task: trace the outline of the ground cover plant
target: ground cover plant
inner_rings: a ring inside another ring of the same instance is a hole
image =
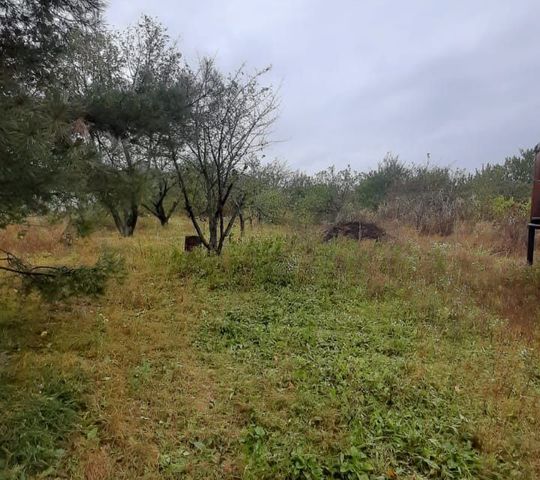
[[[167,230],[144,221],[138,237],[123,240],[105,229],[70,246],[58,246],[54,256],[67,262],[90,263],[104,247],[120,249],[125,257],[127,278],[99,299],[76,298],[53,304],[31,292],[22,303],[14,280],[3,274],[0,340],[2,383],[1,461],[4,478],[216,478],[340,478],[371,479],[536,478],[539,472],[540,442],[538,435],[540,387],[537,318],[534,305],[538,303],[540,270],[525,267],[519,257],[497,255],[480,246],[472,236],[420,237],[406,229],[381,242],[340,240],[322,244],[319,232],[267,226],[247,229],[246,238],[233,240],[221,256],[208,255],[202,248],[186,254],[178,248],[178,236],[189,233],[187,220],[174,218]],[[32,250],[23,241],[17,254],[41,262],[48,247],[36,243]],[[2,233],[13,250],[18,246],[15,229]]]
[[[540,337],[539,332],[540,266],[526,267],[524,253],[534,163],[540,164],[540,146],[523,148],[500,163],[484,163],[475,171],[445,167],[428,152],[426,163],[407,164],[390,152],[371,170],[354,170],[375,160],[364,156],[366,144],[328,154],[328,165],[350,159],[354,165],[308,173],[293,170],[266,148],[278,138],[279,90],[264,59],[257,65],[232,65],[219,59],[185,55],[172,33],[158,19],[145,15],[122,31],[113,31],[104,21],[102,0],[0,0],[0,479],[357,479],[537,479],[540,475]],[[409,138],[417,145],[434,138],[432,122],[420,122],[431,129]],[[319,165],[318,148],[311,148],[309,166]],[[452,141],[429,146],[441,152]],[[320,123],[312,114],[305,127]],[[452,82],[461,90],[468,82]],[[462,165],[468,157],[451,159]]]

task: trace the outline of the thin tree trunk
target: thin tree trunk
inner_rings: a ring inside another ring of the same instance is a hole
[[[184,200],[184,206],[193,225],[197,233],[200,238],[202,243],[207,250],[211,250],[209,242],[206,239],[194,213],[192,205],[190,201],[186,186],[179,167],[176,160],[176,158],[173,154],[173,160],[175,168],[177,172],[178,179]]]
[[[170,216],[167,215],[164,208],[162,202],[158,201],[152,202],[153,208],[145,204],[142,204],[143,207],[160,221],[161,226],[167,225]]]
[[[119,233],[122,235],[123,227],[123,223],[120,215],[117,210],[113,207],[109,207],[109,210],[114,221],[116,227]]]
[[[150,206],[144,203],[141,205],[160,221],[161,226],[166,226],[173,213],[174,213],[180,201],[178,197],[171,206],[168,212],[165,207],[165,200],[172,187],[165,178],[165,180],[160,180],[158,193],[150,202]]]
[[[209,219],[209,250],[217,253],[218,241],[218,220],[215,214],[210,214]]]
[[[126,219],[125,223],[126,225],[125,232],[124,236],[129,237],[133,235],[138,219],[139,212],[138,209],[138,205],[132,204],[126,213]]]
[[[241,211],[244,203],[245,197],[237,203],[237,207],[231,217],[224,232],[220,235],[219,244],[217,245],[216,254],[220,255],[226,238],[228,237],[234,225],[236,218]]]
[[[245,220],[244,216],[240,210],[238,214],[239,218],[240,226],[240,231],[241,237],[243,237],[245,232]]]

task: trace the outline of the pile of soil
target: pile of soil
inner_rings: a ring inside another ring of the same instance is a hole
[[[351,222],[341,222],[330,226],[325,230],[323,240],[326,242],[334,238],[343,237],[358,240],[372,239],[379,240],[385,236],[386,232],[380,227],[374,223],[355,221]]]

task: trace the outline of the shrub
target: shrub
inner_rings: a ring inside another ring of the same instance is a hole
[[[492,200],[490,205],[491,215],[499,232],[499,236],[497,243],[500,249],[507,252],[523,251],[526,244],[527,234],[527,230],[526,226],[529,218],[530,206],[530,202],[519,202],[510,197],[497,196]]]

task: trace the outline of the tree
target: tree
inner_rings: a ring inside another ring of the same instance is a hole
[[[430,234],[448,235],[452,233],[457,220],[462,219],[467,211],[467,207],[471,203],[464,201],[468,198],[465,189],[468,176],[463,172],[446,167],[432,166],[427,164],[410,167],[406,175],[394,183],[388,193],[383,212],[392,217],[411,224],[421,233]]]
[[[70,53],[66,39],[76,32],[92,30],[99,26],[100,0],[0,0],[0,125],[0,228],[11,222],[23,220],[28,214],[45,211],[52,202],[67,195],[69,179],[77,164],[88,155],[89,151],[80,141],[76,120],[78,113],[64,98],[59,83],[58,71],[64,57]],[[23,291],[36,290],[47,300],[63,299],[76,295],[98,295],[103,293],[107,280],[112,276],[121,276],[122,260],[115,255],[105,254],[92,266],[69,267],[63,266],[33,266],[7,251],[1,249],[0,269],[19,275]]]
[[[499,196],[510,198],[520,201],[527,201],[530,197],[532,183],[533,179],[534,153],[534,149],[520,149],[519,154],[506,158],[503,164],[488,164],[477,170],[471,179],[470,184],[471,193],[482,199],[492,198]]]
[[[327,220],[334,222],[350,215],[354,210],[353,203],[356,189],[360,183],[361,176],[348,165],[347,168],[338,171],[332,166],[325,170],[320,172],[315,175],[315,182],[319,189],[325,193],[321,196],[325,199],[325,205],[322,212],[318,212],[319,216],[326,217]]]
[[[172,215],[176,210],[180,202],[180,197],[174,194],[174,199],[169,204],[167,200],[173,192],[179,193],[177,178],[169,173],[164,165],[159,165],[159,167],[152,169],[150,173],[150,182],[148,199],[141,204],[145,209],[159,220],[162,226],[167,225]]]
[[[268,135],[275,118],[278,105],[276,93],[269,87],[260,85],[260,80],[269,69],[258,71],[251,75],[241,68],[231,75],[223,75],[216,68],[212,60],[204,59],[201,63],[199,70],[192,75],[192,96],[195,100],[186,127],[176,134],[180,141],[169,142],[170,153],[176,170],[186,210],[203,244],[209,251],[220,254],[227,238],[246,199],[246,193],[238,188],[241,179],[247,172],[250,164],[264,149],[269,144]],[[204,196],[205,203],[203,213],[208,220],[208,237],[204,234],[187,181],[189,175],[196,179]],[[225,219],[228,208],[231,217]]]
[[[11,222],[19,221],[29,214],[44,211],[51,200],[63,190],[65,170],[87,150],[73,137],[73,122],[77,115],[75,110],[65,102],[58,84],[57,68],[69,51],[66,39],[76,31],[91,31],[99,25],[99,16],[102,3],[98,0],[57,0],[53,2],[45,2],[37,0],[0,0],[0,110],[2,114],[0,118],[0,228]]]
[[[43,99],[38,101],[27,97],[9,99],[0,95],[0,108],[2,112],[0,120],[0,227],[22,220],[30,214],[46,212],[53,198],[65,194],[65,175],[69,167],[81,157],[86,149],[72,141],[69,125],[72,116],[70,110],[64,105],[54,99]]]
[[[59,58],[66,53],[68,45],[66,41],[73,32],[94,29],[100,24],[100,15],[103,4],[102,0],[56,0],[52,1],[34,0],[0,0],[0,83],[3,93],[29,93],[33,91],[41,93],[56,82],[56,68]]]
[[[124,236],[133,236],[139,215],[139,210],[151,181],[155,179],[156,167],[161,164],[162,145],[172,123],[180,125],[185,117],[186,99],[180,52],[171,41],[164,27],[149,17],[143,16],[139,23],[119,35],[101,33],[92,39],[96,49],[90,53],[86,47],[87,38],[74,38],[78,47],[76,60],[73,64],[73,75],[68,75],[75,101],[82,104],[89,137],[97,153],[93,161],[87,163],[86,188],[95,195],[110,213],[120,234]],[[170,191],[167,186],[165,195]]]
[[[245,229],[245,221],[248,220],[251,224],[254,217],[259,223],[263,221],[275,223],[283,218],[287,207],[287,201],[285,188],[289,173],[285,165],[277,160],[266,164],[256,161],[251,163],[248,174],[244,176],[240,188],[245,194],[245,200],[243,205],[238,214],[240,224],[241,234],[243,234]]]

